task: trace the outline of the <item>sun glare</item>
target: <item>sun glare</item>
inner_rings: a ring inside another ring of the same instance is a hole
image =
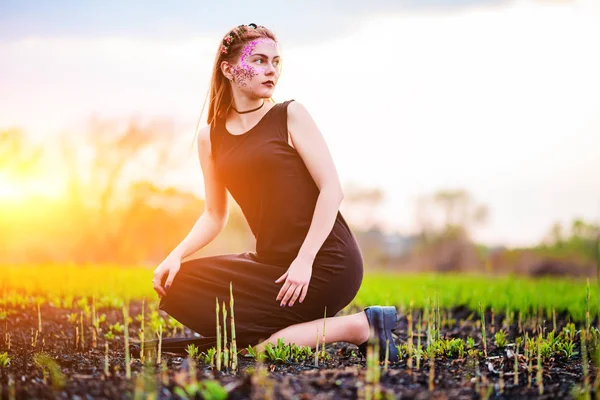
[[[63,186],[52,177],[37,176],[19,177],[8,176],[0,174],[0,204],[13,203],[22,201],[34,197],[42,197],[50,199],[55,199],[60,197],[64,193]]]
[[[23,197],[23,193],[17,185],[13,182],[9,181],[6,177],[0,176],[0,201],[2,202],[18,200]]]

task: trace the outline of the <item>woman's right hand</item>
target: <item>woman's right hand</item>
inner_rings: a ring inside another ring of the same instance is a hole
[[[168,290],[180,268],[181,264],[181,258],[171,254],[154,270],[153,288],[158,294],[161,298],[167,295],[166,290]],[[166,275],[166,280],[163,286],[163,281]]]

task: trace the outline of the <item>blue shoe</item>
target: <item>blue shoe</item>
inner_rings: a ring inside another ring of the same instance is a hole
[[[129,346],[130,356],[132,357],[139,358],[141,355],[141,346],[138,344],[134,343],[130,343]]]
[[[397,318],[397,309],[393,306],[371,306],[364,309],[366,315],[370,326],[374,329],[374,336],[370,337],[367,341],[358,346],[361,353],[366,357],[368,343],[375,343],[378,339],[379,345],[379,357],[380,361],[385,361],[386,347],[386,343],[388,343],[389,354],[388,355],[388,361],[393,362],[399,361],[398,351],[392,335],[392,329],[395,329]]]

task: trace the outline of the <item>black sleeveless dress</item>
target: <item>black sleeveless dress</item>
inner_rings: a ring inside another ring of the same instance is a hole
[[[339,210],[333,228],[314,259],[310,284],[303,303],[296,302],[292,307],[281,307],[276,298],[284,282],[274,283],[287,269],[298,253],[311,225],[319,190],[299,154],[288,142],[287,107],[291,100],[274,105],[253,128],[241,135],[232,135],[226,130],[224,121],[220,119],[210,133],[212,154],[219,174],[232,196],[239,205],[256,239],[256,251],[203,257],[183,262],[166,296],[161,299],[159,308],[192,330],[200,334],[203,338],[163,338],[163,351],[181,352],[190,343],[195,343],[202,352],[216,344],[215,298],[229,307],[229,284],[233,285],[235,326],[238,349],[260,343],[274,333],[290,325],[322,318],[326,307],[328,317],[333,316],[353,300],[359,289],[363,276],[363,258],[356,240]]]

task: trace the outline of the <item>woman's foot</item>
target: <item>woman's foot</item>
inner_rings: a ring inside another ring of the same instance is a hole
[[[378,341],[379,343],[379,360],[384,362],[386,353],[386,343],[388,351],[388,361],[395,362],[399,360],[398,351],[392,333],[392,329],[395,329],[397,314],[396,308],[392,306],[371,306],[364,309],[369,325],[374,331],[373,337],[370,337],[358,346],[362,354],[366,357],[368,343]]]

